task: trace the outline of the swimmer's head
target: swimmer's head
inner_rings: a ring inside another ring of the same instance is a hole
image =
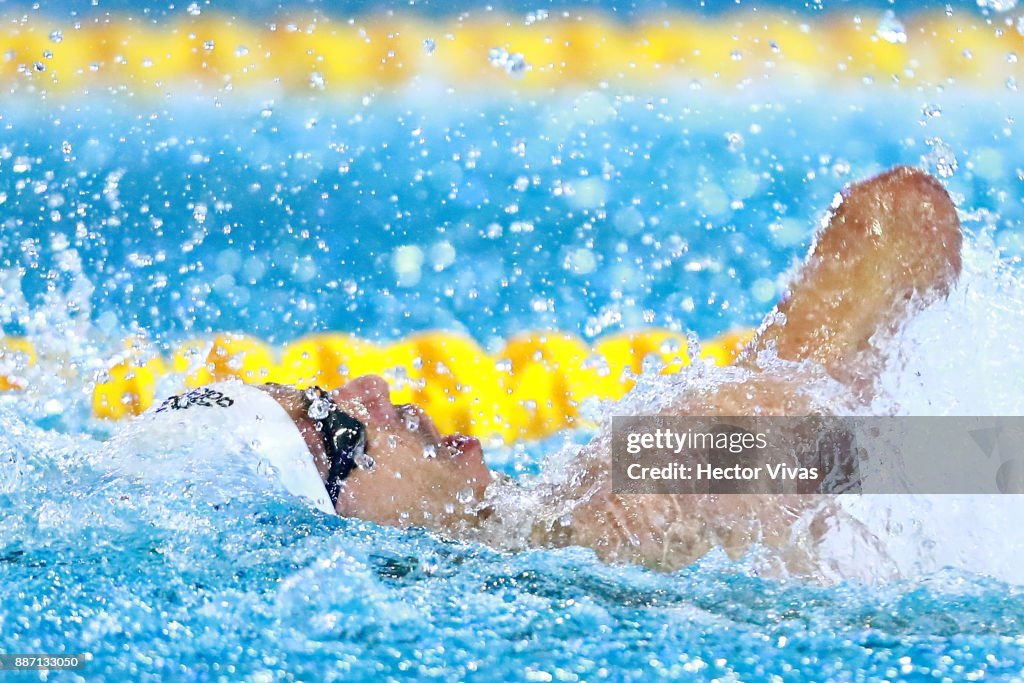
[[[478,439],[461,435],[441,435],[428,415],[415,405],[392,405],[387,383],[378,376],[365,376],[352,381],[329,394],[340,409],[362,422],[366,429],[366,452],[372,460],[372,467],[354,467],[342,483],[335,506],[338,514],[394,526],[421,526],[437,530],[448,529],[455,525],[473,522],[485,489],[492,477],[484,462]]]

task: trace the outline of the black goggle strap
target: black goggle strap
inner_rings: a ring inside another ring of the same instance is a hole
[[[323,434],[326,454],[330,465],[325,485],[332,504],[336,505],[341,489],[342,483],[357,465],[357,460],[365,453],[366,443],[366,428],[361,422],[339,409],[331,401],[331,407],[326,417],[315,421]],[[330,400],[327,394],[319,387],[313,387],[319,400]]]

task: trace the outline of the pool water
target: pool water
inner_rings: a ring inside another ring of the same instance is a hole
[[[788,680],[1016,678],[1020,673],[1024,605],[1020,587],[965,570],[945,570],[907,580],[871,586],[853,582],[830,586],[762,578],[715,552],[680,572],[664,575],[633,567],[607,567],[583,549],[502,554],[479,545],[445,542],[424,532],[396,530],[324,515],[228,477],[188,484],[132,481],[104,471],[101,449],[78,438],[57,439],[5,414],[4,457],[17,457],[19,475],[5,462],[3,551],[4,649],[13,652],[68,648],[92,653],[88,678],[356,679],[645,680],[652,678],[761,680],[772,674]]]
[[[38,101],[5,102],[0,112],[0,321],[6,334],[30,336],[45,359],[29,375],[29,391],[0,394],[0,652],[88,651],[87,679],[386,680],[390,679],[491,680],[918,680],[1017,679],[1024,675],[1024,604],[1019,567],[1024,541],[1011,522],[1018,503],[986,500],[950,521],[958,552],[941,554],[942,532],[907,531],[905,578],[886,582],[840,581],[833,585],[758,576],[753,561],[733,562],[717,551],[674,575],[603,564],[584,548],[513,553],[318,514],[238,471],[204,472],[201,445],[187,453],[124,453],[102,442],[113,428],[89,418],[91,389],[129,334],[143,332],[152,348],[164,354],[187,337],[238,329],[278,344],[315,330],[340,330],[383,341],[431,328],[462,330],[490,348],[521,329],[561,329],[592,339],[617,330],[659,325],[709,335],[758,322],[773,304],[833,196],[843,185],[899,162],[939,172],[958,201],[969,236],[964,280],[951,297],[907,326],[875,409],[908,414],[1023,414],[1021,273],[1024,173],[1018,92],[910,91],[879,85],[824,94],[810,90],[720,92],[682,87],[656,94],[597,89],[528,96],[446,97],[424,85],[362,98],[131,99],[113,94],[52,103],[41,116]],[[488,463],[517,477],[537,473],[545,455],[587,438],[581,431],[488,452]]]

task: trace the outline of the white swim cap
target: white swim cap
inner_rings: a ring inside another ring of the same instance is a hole
[[[173,450],[177,447],[191,447],[215,435],[229,437],[241,451],[250,453],[256,460],[254,469],[294,495],[305,499],[318,509],[329,514],[336,514],[324,484],[305,441],[287,412],[268,393],[237,381],[215,383],[168,398],[145,413],[132,425],[131,434],[145,450]]]

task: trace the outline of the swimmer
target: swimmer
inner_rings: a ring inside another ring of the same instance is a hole
[[[800,548],[812,545],[818,532],[811,523],[794,532],[798,521],[814,503],[799,495],[616,495],[611,487],[609,434],[604,432],[557,467],[557,478],[519,483],[491,472],[485,464],[480,442],[473,437],[440,434],[427,414],[415,405],[393,405],[384,379],[366,375],[331,391],[221,383],[170,399],[142,419],[173,421],[175,433],[198,420],[223,430],[244,429],[256,434],[257,451],[277,468],[286,488],[324,510],[385,525],[424,527],[451,537],[479,539],[509,548],[573,546],[591,547],[603,561],[639,563],[668,571],[693,562],[715,546],[738,558],[756,542],[770,548]],[[712,383],[683,383],[659,410],[663,415],[782,415],[843,414],[870,401],[885,358],[886,341],[910,315],[947,294],[960,273],[961,230],[954,205],[940,183],[920,170],[900,167],[849,187],[839,196],[792,284],[729,373]],[[806,556],[787,552],[785,563],[798,571]],[[810,390],[827,384],[831,392]]]

